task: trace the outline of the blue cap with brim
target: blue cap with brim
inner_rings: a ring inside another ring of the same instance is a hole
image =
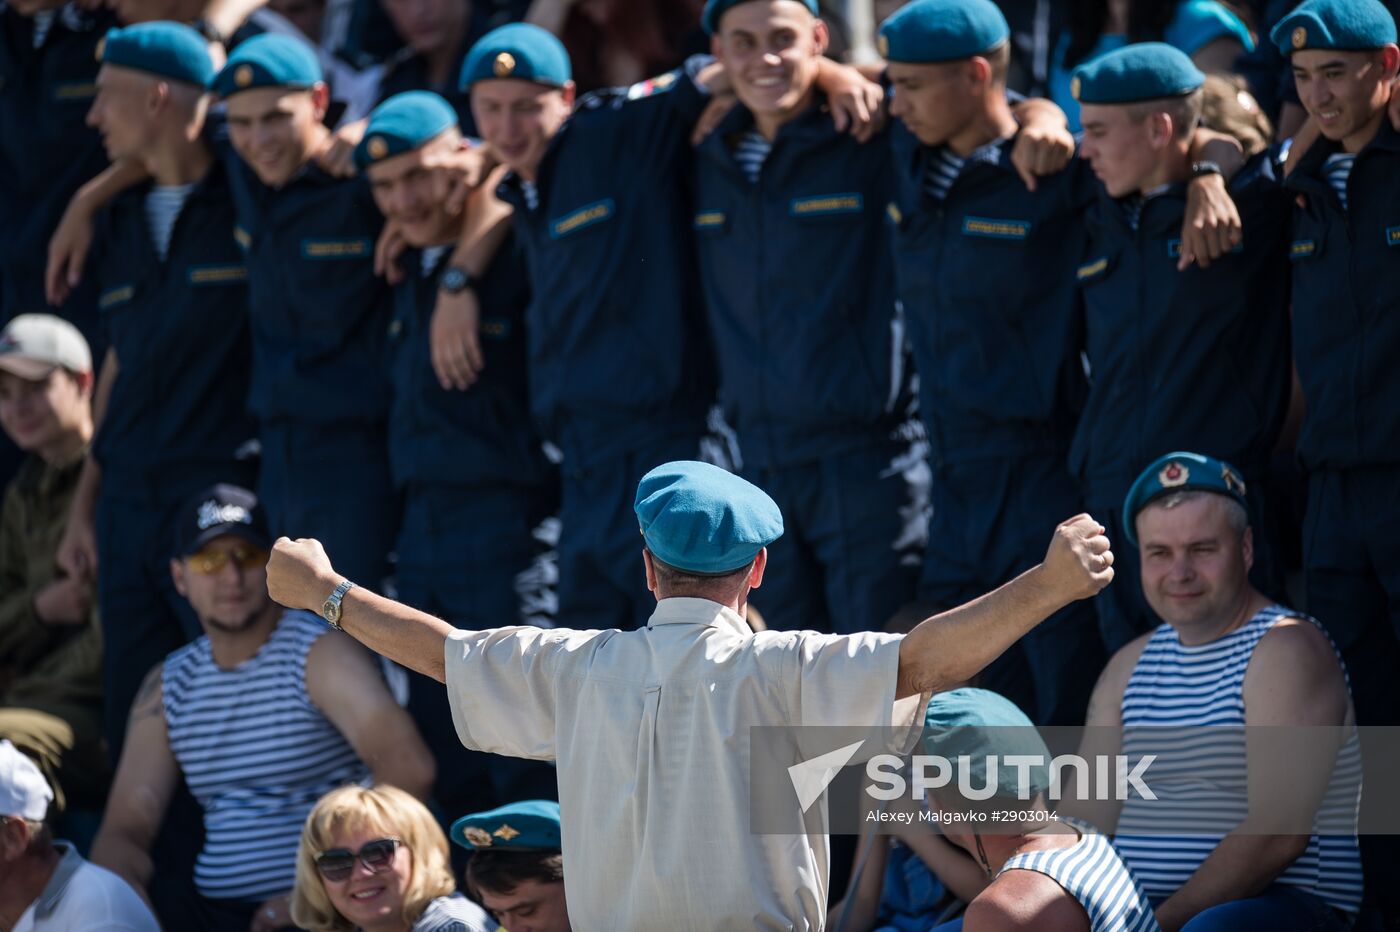
[[[1027,799],[1049,787],[1049,767],[1051,756],[1041,736],[1025,713],[1003,695],[984,689],[962,688],[933,695],[927,706],[921,743],[924,753],[945,758],[956,767],[967,766],[969,773],[951,781],[950,786],[968,779],[967,785],[979,788],[987,785],[988,758],[996,758],[997,795],[1003,797],[1020,796],[1020,769],[1006,758],[1015,755],[1040,757],[1042,764],[1028,764]]]
[[[561,849],[560,808],[557,802],[542,800],[528,800],[509,804],[489,811],[466,815],[453,822],[449,833],[452,841],[472,851],[493,850],[521,851],[526,850],[557,850]]]
[[[490,31],[471,47],[461,69],[459,83],[460,89],[467,90],[477,81],[493,79],[513,79],[555,86],[563,86],[572,80],[571,62],[567,52],[558,38],[543,28],[531,24],[514,23]]]
[[[961,60],[996,49],[1006,42],[1010,33],[1008,24],[1000,9],[990,0],[915,0],[889,17],[880,27],[877,43],[880,55],[888,61],[914,64],[933,63]]]
[[[751,563],[761,550],[783,534],[783,518],[777,505],[765,492],[745,480],[721,468],[701,462],[679,461],[657,466],[640,481],[633,505],[647,549],[661,562],[694,575],[721,575],[735,571]]]
[[[1331,50],[1372,50],[1397,42],[1397,28],[1393,16],[1379,0],[1308,0],[1282,18],[1271,31],[1270,38],[1285,55],[1308,49]]]
[[[1098,57],[1076,69],[1071,81],[1071,93],[1080,104],[1101,105],[1124,104],[1182,96],[1198,89],[1204,84],[1205,77],[1186,53],[1166,43],[1146,42],[1126,46]]]
[[[708,0],[702,12],[701,24],[707,34],[713,35],[718,32],[720,20],[726,11],[751,0]],[[819,15],[819,6],[816,0],[793,0],[804,4],[814,16]]]
[[[320,63],[315,53],[307,43],[291,36],[268,33],[251,38],[241,43],[230,53],[226,65],[213,79],[211,90],[226,98],[241,91],[270,87],[307,89],[324,80]]]
[[[1198,490],[1221,494],[1234,500],[1247,509],[1246,486],[1238,470],[1224,461],[1200,454],[1188,452],[1174,452],[1158,458],[1140,474],[1128,491],[1123,504],[1124,534],[1130,544],[1137,546],[1135,523],[1137,515],[1156,499],[1177,491]]]
[[[371,112],[364,135],[354,151],[355,164],[362,170],[379,161],[417,149],[445,131],[457,125],[457,115],[447,101],[435,93],[423,91],[409,91],[388,98]]]
[[[100,63],[128,68],[206,88],[214,76],[214,67],[209,52],[207,40],[192,28],[178,23],[161,21],[142,23],[130,26],[110,29],[97,48],[97,57]]]

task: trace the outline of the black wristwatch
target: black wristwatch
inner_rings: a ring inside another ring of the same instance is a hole
[[[1223,175],[1223,170],[1219,163],[1211,160],[1200,160],[1192,163],[1191,168],[1191,177],[1196,178],[1211,174]]]
[[[440,279],[439,285],[440,289],[448,294],[457,294],[469,288],[475,287],[476,281],[472,275],[464,268],[454,265],[445,269]]]

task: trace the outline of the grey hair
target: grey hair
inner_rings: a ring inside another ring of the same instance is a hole
[[[1249,527],[1249,519],[1247,511],[1236,499],[1213,492],[1196,489],[1188,489],[1172,492],[1148,504],[1169,510],[1185,503],[1203,498],[1208,496],[1221,499],[1226,510],[1227,523],[1237,535],[1242,536]]]

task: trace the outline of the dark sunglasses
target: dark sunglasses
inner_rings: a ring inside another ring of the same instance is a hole
[[[318,871],[324,880],[335,882],[344,881],[350,877],[354,869],[354,864],[357,859],[372,873],[377,873],[388,868],[394,857],[396,846],[403,844],[401,839],[391,837],[368,842],[356,853],[343,848],[332,849],[322,852],[315,860]]]

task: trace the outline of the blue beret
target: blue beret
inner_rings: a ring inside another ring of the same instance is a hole
[[[320,63],[315,53],[307,43],[287,35],[265,33],[242,42],[230,53],[226,65],[213,80],[211,90],[225,98],[240,91],[266,87],[309,88],[324,80]]]
[[[1047,789],[1051,756],[1041,736],[1024,712],[1002,695],[985,689],[961,688],[933,695],[926,708],[922,746],[925,753],[956,762],[961,755],[967,755],[971,779],[966,785],[977,787],[986,786],[986,758],[997,757],[998,795],[1015,797],[1018,793],[1019,768],[1008,765],[1003,758],[1009,755],[1039,755],[1045,763],[1029,767],[1029,791],[1032,796]]]
[[[372,111],[364,135],[354,151],[355,164],[361,169],[383,159],[412,151],[458,123],[456,112],[444,99],[435,93],[423,91],[410,91],[391,96]]]
[[[1122,104],[1184,95],[1202,87],[1205,77],[1186,53],[1166,43],[1147,42],[1129,45],[1103,55],[1079,67],[1074,73],[1071,84],[1072,96],[1082,104]]]
[[[990,0],[914,0],[884,21],[879,30],[878,46],[880,54],[888,61],[911,63],[931,63],[960,60],[984,53],[1003,44],[1009,38],[1009,26],[1000,9]]]
[[[513,803],[488,811],[464,816],[456,820],[450,828],[450,838],[460,846],[473,850],[495,849],[516,851],[532,849],[559,850],[561,846],[560,835],[560,808],[557,802],[542,800],[531,800]]]
[[[213,62],[210,57],[207,40],[192,28],[178,23],[160,21],[110,29],[97,48],[97,58],[101,63],[130,68],[204,87],[208,86],[214,74]]]
[[[726,11],[750,0],[707,0],[702,13],[701,25],[708,34],[712,35],[718,32],[719,22]],[[814,16],[819,15],[819,8],[817,0],[796,0],[796,2],[802,2]]]
[[[1246,486],[1238,471],[1224,461],[1191,452],[1174,452],[1159,458],[1146,468],[1135,481],[1128,492],[1123,505],[1124,533],[1129,543],[1136,546],[1135,518],[1153,500],[1177,491],[1190,490],[1209,491],[1227,496],[1247,508]]]
[[[510,78],[561,87],[572,80],[571,62],[563,44],[549,31],[531,24],[516,23],[500,27],[489,32],[472,46],[462,66],[459,83],[460,89],[467,90],[478,80]]]
[[[1309,49],[1361,50],[1374,49],[1397,42],[1396,24],[1386,7],[1378,0],[1308,0],[1280,20],[1270,33],[1271,40],[1286,55],[1298,50]]]
[[[760,550],[783,534],[783,519],[777,504],[762,490],[724,469],[702,462],[678,461],[657,466],[640,481],[633,506],[648,550],[658,559],[672,567],[698,575],[720,575],[738,570],[754,560]]]

